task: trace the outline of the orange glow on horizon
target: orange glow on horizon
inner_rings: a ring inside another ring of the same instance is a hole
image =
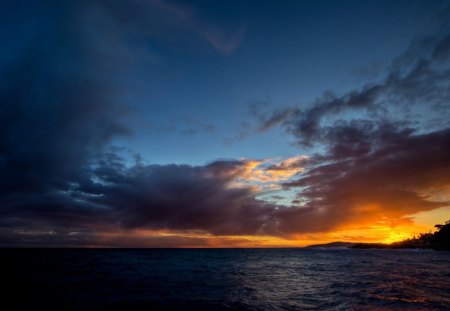
[[[298,234],[287,237],[242,235],[240,236],[218,236],[199,231],[173,231],[164,229],[162,230],[124,230],[99,233],[98,238],[100,245],[110,245],[120,247],[165,247],[188,248],[258,248],[267,247],[271,248],[288,247],[302,247],[313,244],[320,244],[338,241],[345,242],[391,243],[410,238],[421,233],[426,233],[434,230],[434,224],[441,223],[445,221],[438,221],[432,224],[425,221],[421,223],[401,223],[394,226],[388,222],[385,224],[381,223],[371,226],[364,226],[359,227],[355,225],[327,232]],[[433,211],[430,214],[422,213],[416,218],[423,221],[427,217],[434,219]],[[447,207],[437,212],[442,216],[443,212],[448,212],[450,208]]]

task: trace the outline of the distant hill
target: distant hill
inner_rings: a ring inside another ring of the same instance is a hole
[[[306,246],[306,248],[348,248],[354,245],[355,245],[355,243],[347,242],[330,242],[332,243],[318,244],[317,244]]]
[[[373,248],[378,249],[390,249],[395,248],[390,245],[392,244],[378,243],[357,243],[353,245],[348,248],[361,249],[369,249]]]

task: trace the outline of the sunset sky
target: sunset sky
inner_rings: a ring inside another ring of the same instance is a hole
[[[119,0],[27,1],[1,1],[0,7],[0,246],[89,247],[289,247],[336,241],[363,242],[393,242],[432,230],[434,225],[450,219],[450,1],[229,1]]]

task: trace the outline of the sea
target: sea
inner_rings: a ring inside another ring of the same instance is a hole
[[[0,249],[2,287],[0,295],[4,310],[242,310],[450,310],[450,252],[426,250],[324,249],[296,249]]]

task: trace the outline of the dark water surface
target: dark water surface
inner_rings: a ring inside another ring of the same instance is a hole
[[[62,249],[58,250],[2,249],[0,253],[2,264],[2,303],[13,304],[8,310],[130,310],[369,310],[450,310],[450,252],[403,250],[361,250],[259,249],[141,249],[137,250],[103,249]]]

